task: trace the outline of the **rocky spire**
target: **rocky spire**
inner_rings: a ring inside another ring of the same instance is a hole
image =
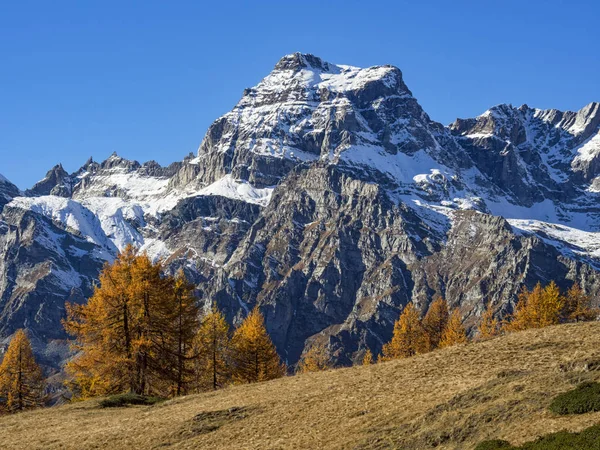
[[[71,178],[60,163],[59,163],[47,172],[46,176],[38,182],[30,189],[26,191],[26,195],[30,196],[53,195],[57,195],[67,197],[70,195],[72,187],[71,184]]]

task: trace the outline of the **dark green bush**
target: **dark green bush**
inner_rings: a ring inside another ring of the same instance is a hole
[[[589,412],[600,411],[600,384],[590,382],[581,384],[577,388],[559,395],[552,402],[550,406],[550,410],[557,414],[563,415],[572,414],[581,414]]]
[[[510,445],[510,443],[504,440],[494,439],[495,440],[490,440],[479,443],[474,450],[510,450],[515,448]]]
[[[114,395],[100,401],[99,405],[104,408],[113,407],[122,407],[132,405],[152,405],[159,402],[164,401],[164,399],[159,397],[144,396],[142,395],[131,393],[122,394]]]
[[[600,450],[600,425],[596,425],[577,433],[572,433],[564,431],[551,434],[544,436],[533,442],[527,443],[517,448],[525,450]]]
[[[485,441],[477,445],[475,450],[600,450],[600,425],[596,425],[577,433],[573,433],[564,431],[550,434],[542,437],[518,447],[511,446],[506,441],[498,440]]]

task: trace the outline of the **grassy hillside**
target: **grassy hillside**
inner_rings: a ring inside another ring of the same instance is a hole
[[[411,358],[372,366],[351,368],[297,376],[254,385],[237,386],[220,391],[180,398],[151,406],[134,406],[123,408],[99,408],[97,400],[0,418],[0,447],[4,449],[63,448],[164,448],[241,449],[316,448],[339,449],[429,448],[470,449],[482,440],[500,438],[519,444],[541,435],[560,430],[578,431],[600,422],[600,412],[571,416],[557,416],[547,410],[552,398],[581,382],[600,379],[600,323],[584,323],[558,326],[512,334],[489,341],[450,348]]]

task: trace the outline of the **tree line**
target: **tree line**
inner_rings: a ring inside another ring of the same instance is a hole
[[[99,283],[86,304],[67,304],[67,317],[63,322],[65,329],[74,339],[72,345],[75,355],[66,365],[67,385],[76,400],[125,393],[164,397],[170,397],[222,388],[231,384],[252,383],[286,376],[287,368],[281,361],[265,327],[264,319],[258,308],[251,311],[238,327],[232,330],[224,316],[215,306],[205,311],[199,311],[194,294],[194,287],[180,270],[175,276],[165,275],[161,262],[152,262],[145,254],[140,255],[129,245],[112,264],[106,264],[99,277]],[[531,291],[524,287],[519,294],[513,314],[504,321],[498,321],[491,303],[482,315],[476,331],[476,339],[488,339],[501,334],[562,323],[597,319],[599,311],[591,306],[591,300],[576,283],[563,294],[553,281],[544,287],[539,282]],[[470,341],[458,309],[450,309],[445,299],[438,297],[432,301],[423,317],[412,302],[406,305],[394,326],[392,337],[376,358],[368,348],[362,360],[364,365],[412,356]],[[43,376],[24,330],[18,330],[12,339],[0,365],[0,411],[14,412],[44,405],[45,400]],[[311,345],[303,354],[296,368],[299,373],[320,371],[332,368],[332,356],[327,345],[322,342]]]
[[[75,337],[74,348],[79,354],[66,365],[70,388],[79,399],[128,392],[137,394],[167,397],[220,388],[231,383],[247,383],[267,380],[283,376],[287,368],[282,364],[265,328],[263,315],[255,308],[232,334],[222,313],[215,308],[200,316],[192,285],[181,271],[175,276],[165,276],[160,262],[153,263],[146,254],[138,255],[133,247],[129,246],[119,255],[114,263],[106,265],[99,277],[100,282],[86,305],[68,304],[65,330]]]
[[[479,340],[489,339],[502,334],[564,323],[596,320],[600,313],[599,309],[591,307],[591,298],[584,293],[577,282],[563,294],[553,280],[544,287],[538,282],[531,291],[524,286],[518,295],[518,299],[513,313],[503,321],[498,320],[491,302],[483,314],[476,330],[475,338]],[[383,346],[382,351],[376,360],[379,362],[408,357],[429,352],[436,349],[469,342],[469,340],[458,309],[450,310],[445,299],[437,297],[430,305],[423,319],[412,301],[407,304],[395,324],[391,340]],[[372,364],[374,360],[371,350],[366,350],[362,364]]]

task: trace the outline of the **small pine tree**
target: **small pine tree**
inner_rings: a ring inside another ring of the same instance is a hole
[[[467,342],[466,330],[462,324],[462,320],[461,317],[460,312],[457,308],[452,311],[448,323],[443,333],[442,338],[440,342],[440,347],[443,348]]]
[[[489,339],[496,336],[500,334],[500,325],[498,320],[494,316],[494,310],[490,301],[487,308],[482,317],[478,330],[479,334],[479,338],[484,340]]]
[[[330,351],[324,343],[318,343],[312,345],[303,355],[298,365],[297,372],[300,373],[317,372],[326,370],[332,367]]]
[[[269,380],[284,376],[287,368],[281,363],[280,359],[264,325],[264,319],[257,306],[246,318],[236,330],[232,339],[233,380],[237,383],[249,383]]]
[[[223,314],[219,311],[215,305],[210,312],[202,318],[200,326],[194,339],[192,348],[190,354],[193,370],[193,384],[196,391],[216,390],[223,387],[229,383],[230,377],[230,369],[228,361],[228,354],[230,346],[229,331],[229,326]]]
[[[433,350],[438,347],[449,319],[449,309],[446,300],[438,296],[431,304],[423,320],[423,325],[427,339],[428,350]]]
[[[421,322],[419,314],[414,304],[410,302],[405,307],[399,319],[395,322],[393,334],[391,341],[384,345],[382,350],[381,361],[386,361],[399,358],[407,357],[426,352],[428,348],[427,336]]]
[[[373,355],[370,349],[366,349],[368,350],[366,351],[362,361],[362,365],[369,365],[373,364],[374,360],[373,359]]]
[[[591,298],[584,293],[578,283],[575,283],[567,292],[564,301],[562,316],[563,321],[568,322],[590,321],[595,319],[598,315],[598,310],[591,307]]]
[[[44,380],[41,368],[36,363],[30,343],[24,331],[18,329],[11,341],[0,365],[0,400],[4,398],[4,407],[9,413],[42,406],[44,403]]]

